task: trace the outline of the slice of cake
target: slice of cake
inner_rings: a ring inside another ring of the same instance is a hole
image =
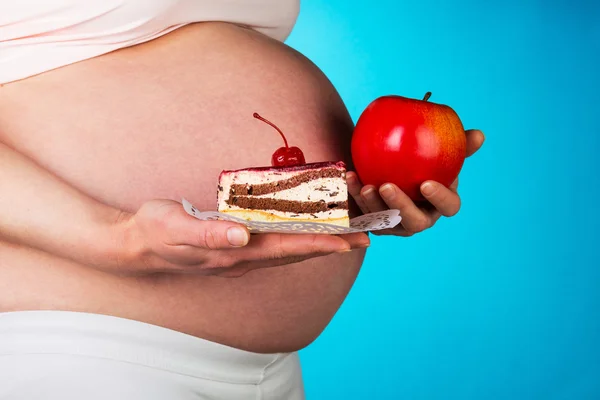
[[[218,197],[218,211],[251,221],[282,222],[317,222],[349,227],[348,202],[348,194],[346,180],[346,165],[342,162],[320,162],[287,167],[266,167],[224,171],[219,175]]]

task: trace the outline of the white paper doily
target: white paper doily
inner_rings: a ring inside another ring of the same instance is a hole
[[[181,199],[184,208],[187,213],[201,220],[223,220],[235,222],[246,225],[251,232],[255,233],[259,232],[264,233],[272,232],[295,233],[300,234],[304,233],[311,234],[339,234],[361,232],[373,231],[392,228],[398,225],[401,221],[399,210],[392,209],[380,212],[367,214],[351,219],[349,228],[339,226],[331,224],[307,222],[263,222],[249,221],[226,214],[212,211],[200,211],[185,199]]]

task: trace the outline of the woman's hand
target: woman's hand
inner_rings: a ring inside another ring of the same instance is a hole
[[[154,200],[144,204],[136,214],[123,213],[117,222],[119,247],[117,259],[117,272],[128,274],[148,274],[162,272],[192,273],[233,277],[240,276],[253,269],[278,266],[302,261],[310,258],[349,251],[355,248],[363,248],[369,245],[369,236],[363,233],[338,236],[333,235],[291,234],[267,234],[251,235],[244,225],[226,221],[201,221],[187,214],[180,203],[168,200]]]
[[[441,216],[451,217],[458,213],[461,203],[459,195],[457,193],[458,177],[448,189],[436,181],[425,181],[421,186],[421,192],[429,203],[428,207],[419,207],[404,193],[395,185],[390,183],[382,185],[378,189],[371,185],[362,186],[355,172],[347,172],[348,191],[364,213],[376,212],[388,209],[398,209],[402,218],[402,223],[395,228],[371,232],[376,235],[411,236],[432,227]],[[467,157],[473,155],[483,144],[485,138],[482,132],[478,130],[466,130],[467,142]]]

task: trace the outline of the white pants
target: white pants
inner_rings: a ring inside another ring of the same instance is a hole
[[[135,321],[103,315],[56,311],[27,311],[21,312],[0,313],[0,400],[32,400],[36,399],[59,400],[116,400],[120,399],[211,400],[231,399],[274,400],[303,400],[304,396],[298,353],[282,354],[256,354],[225,346],[168,329]]]

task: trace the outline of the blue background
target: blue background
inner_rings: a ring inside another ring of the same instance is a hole
[[[452,105],[468,128],[481,128],[488,138],[483,149],[465,163],[459,188],[464,207],[456,217],[442,220],[432,229],[412,238],[374,238],[363,269],[346,302],[322,336],[301,353],[308,399],[600,399],[600,264],[598,256],[600,115],[600,2],[582,1],[406,1],[303,0],[299,21],[287,43],[307,55],[328,75],[346,102],[354,121],[373,98],[390,93],[421,98],[427,90],[434,92],[431,101]]]

